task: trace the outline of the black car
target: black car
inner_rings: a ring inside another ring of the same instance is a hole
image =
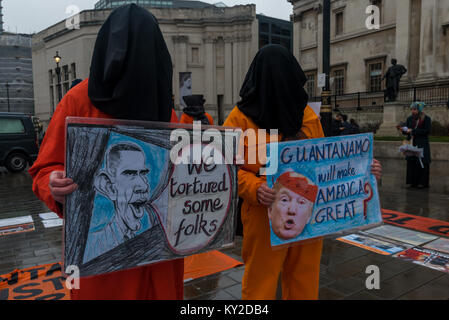
[[[27,167],[27,163],[31,165],[37,157],[39,149],[35,128],[31,116],[19,113],[0,112],[0,166],[4,166],[11,172],[21,172]]]

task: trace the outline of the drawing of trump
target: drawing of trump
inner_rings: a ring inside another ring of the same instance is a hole
[[[273,232],[281,239],[286,240],[292,239],[300,235],[311,218],[316,197],[319,188],[306,177],[298,173],[288,171],[279,176],[274,185],[274,189],[276,193],[275,200],[272,205],[268,209],[268,214]]]
[[[107,151],[105,157],[105,167],[94,177],[94,184],[96,191],[111,201],[114,207],[114,215],[106,225],[102,229],[89,233],[84,258],[84,262],[89,261],[98,256],[114,248],[128,240],[134,238],[139,231],[142,231],[142,221],[147,221],[145,229],[149,229],[156,221],[151,221],[145,209],[145,205],[149,199],[150,189],[148,178],[149,170],[145,164],[145,153],[139,146],[133,143],[127,142],[113,145]]]

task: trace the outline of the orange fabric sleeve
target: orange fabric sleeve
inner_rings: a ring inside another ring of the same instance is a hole
[[[47,207],[62,217],[63,213],[62,205],[56,202],[51,194],[49,186],[49,177],[52,171],[64,171],[65,121],[65,119],[68,115],[71,102],[71,95],[66,95],[57,107],[48,127],[37,158],[33,165],[29,170],[29,172],[33,180],[33,184],[32,188],[37,197],[47,205]]]
[[[173,123],[177,123],[179,122],[178,118],[174,109],[172,109],[172,113],[170,122]]]
[[[186,124],[193,124],[193,117],[186,115],[188,114],[183,113],[181,116],[179,123]]]
[[[212,116],[210,114],[206,113],[207,119],[208,117],[209,123],[210,125],[214,125],[214,122]]]
[[[262,184],[266,182],[266,179],[256,176],[256,172],[260,169],[260,164],[247,164],[248,154],[248,147],[245,143],[245,148],[244,152],[245,158],[245,163],[238,172],[238,192],[240,197],[249,202],[256,205],[260,205],[257,198],[257,190]],[[236,106],[231,112],[223,125],[226,127],[235,127],[240,128],[244,131],[248,129],[252,129],[257,130],[258,128],[253,124],[251,120],[244,115]]]
[[[315,138],[320,138],[325,137],[320,120],[313,110],[313,109],[308,106],[307,106],[304,112],[303,124],[301,130],[305,133],[307,137],[312,139]]]

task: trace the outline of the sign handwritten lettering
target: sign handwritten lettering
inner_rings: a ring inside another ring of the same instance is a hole
[[[267,177],[268,185],[276,190],[276,200],[268,210],[270,221],[272,246],[279,245],[332,234],[379,223],[382,221],[379,202],[376,179],[370,172],[373,159],[373,139],[372,134],[361,134],[357,135],[297,141],[278,143],[279,157],[270,156],[270,166],[278,167],[277,173]],[[268,155],[271,149],[268,145]]]

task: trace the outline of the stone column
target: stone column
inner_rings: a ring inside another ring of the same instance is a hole
[[[420,81],[431,81],[435,79],[435,53],[438,30],[438,22],[437,18],[438,8],[438,0],[423,0],[421,4],[421,27],[420,50],[420,73],[417,80]]]
[[[411,32],[410,28],[411,10],[411,0],[396,0],[396,40],[395,53],[394,58],[396,58],[399,64],[405,65],[407,69],[410,70],[410,42]],[[401,82],[405,82],[409,81],[409,73],[406,73],[401,80]]]
[[[175,105],[178,105],[180,100],[179,91],[179,72],[187,72],[187,48],[188,36],[174,36],[172,37],[174,48],[174,56],[173,58],[174,62],[173,79],[174,84],[173,93],[175,96]]]
[[[297,60],[300,62],[301,54],[301,49],[300,51],[301,43],[301,29],[302,17],[302,13],[298,13],[300,14],[294,14],[293,17],[293,36],[292,34],[293,40],[293,53]]]
[[[217,98],[216,91],[216,68],[215,45],[216,39],[212,36],[206,36],[203,40],[205,47],[205,56],[204,85],[204,97],[206,101],[205,108],[210,110],[213,115],[216,115],[216,102]]]
[[[233,98],[233,58],[232,41],[231,37],[224,38],[225,46],[225,66],[224,70],[225,74],[225,85],[224,104],[225,110],[232,108],[234,103],[236,103]]]
[[[238,69],[239,63],[239,50],[238,52],[239,47],[239,43],[237,40],[233,42],[232,46],[233,56],[232,54],[233,60],[232,70],[233,88],[233,98],[232,98],[234,102],[237,102],[239,98],[239,92],[240,88],[238,87],[239,79],[239,67]]]

